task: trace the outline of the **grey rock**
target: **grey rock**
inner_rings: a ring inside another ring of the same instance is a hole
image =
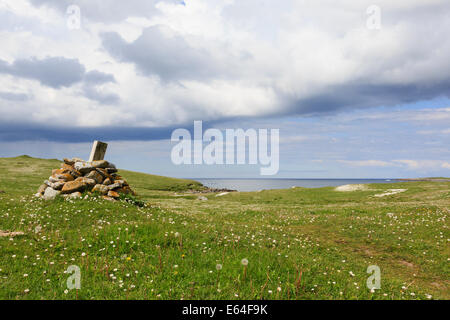
[[[48,180],[50,181],[48,182],[54,183],[59,182],[59,179],[55,178],[57,177],[50,176]]]
[[[107,162],[109,161],[103,160],[96,160],[98,161],[93,161],[90,163],[93,167],[98,168],[105,168],[103,169],[110,168],[114,168],[115,170],[116,166],[114,164]]]
[[[89,173],[91,171],[96,169],[89,163],[85,162],[75,162],[74,167],[76,170],[83,174]]]
[[[65,196],[66,199],[77,199],[82,197],[82,196],[81,192],[73,192],[73,193],[66,195]]]
[[[44,197],[43,195],[44,200],[51,200],[56,199],[54,198],[62,192],[55,190],[51,188],[47,188],[44,193]]]
[[[114,183],[108,186],[109,190],[113,190],[114,189],[123,187],[124,182],[121,180],[116,180]]]
[[[49,187],[55,190],[61,190],[63,187],[65,183],[63,182],[56,182],[54,183],[47,180],[43,182]]]

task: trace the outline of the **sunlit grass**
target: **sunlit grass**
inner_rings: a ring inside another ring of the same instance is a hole
[[[394,188],[406,188],[406,192],[378,199],[372,195],[394,187],[390,184],[370,185],[371,191],[337,192],[332,188],[275,190],[251,193],[231,193],[223,197],[207,196],[209,201],[199,201],[195,195],[177,196],[189,188],[202,188],[188,180],[180,180],[120,171],[139,194],[138,200],[146,201],[146,207],[123,201],[113,203],[93,197],[83,200],[65,201],[61,199],[47,202],[31,197],[38,185],[60,164],[57,160],[41,160],[21,157],[0,160],[1,193],[0,198],[0,230],[23,231],[25,236],[0,238],[0,299],[410,299],[449,298],[449,239],[448,219],[450,204],[449,182],[411,182],[398,184]],[[378,265],[381,270],[381,289],[371,292],[366,286],[368,265]],[[68,290],[66,284],[69,274],[65,273],[70,264],[81,268],[81,290]]]

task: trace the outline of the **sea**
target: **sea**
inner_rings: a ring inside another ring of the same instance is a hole
[[[274,189],[286,189],[294,187],[313,188],[330,187],[351,184],[387,183],[394,183],[399,181],[392,179],[262,179],[258,178],[252,179],[207,178],[198,179],[198,178],[192,179],[198,181],[207,187],[219,189],[230,189],[244,192],[247,191],[254,191]]]

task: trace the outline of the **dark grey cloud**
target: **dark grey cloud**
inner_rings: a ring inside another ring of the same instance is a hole
[[[450,78],[432,86],[426,83],[408,84],[372,84],[364,81],[348,83],[344,85],[329,87],[306,98],[297,100],[286,98],[288,106],[285,114],[310,115],[330,114],[340,110],[353,110],[357,109],[384,106],[392,106],[429,100],[438,97],[445,97],[450,98]]]
[[[113,93],[104,93],[99,91],[96,86],[107,83],[115,83],[116,81],[113,75],[94,70],[86,72],[84,66],[76,59],[69,59],[62,57],[49,57],[41,60],[34,58],[27,60],[17,60],[10,64],[0,59],[0,73],[9,74],[18,77],[36,80],[42,84],[57,89],[64,87],[69,87],[77,83],[83,82],[82,91],[87,98],[100,102],[102,104],[111,104],[116,103],[121,100],[118,95]],[[27,95],[0,92],[0,98],[16,101],[24,101],[28,99]]]
[[[120,99],[119,95],[112,93],[105,93],[100,91],[96,86],[106,83],[116,83],[115,77],[111,74],[103,73],[95,70],[89,72],[85,74],[84,79],[84,84],[82,89],[84,96],[92,100],[97,101],[102,104],[110,105],[118,103]]]
[[[170,139],[171,134],[175,127],[162,127],[156,128],[134,127],[86,127],[82,128],[76,127],[52,127],[30,123],[4,123],[0,122],[0,141],[38,141],[42,140],[60,142],[71,142],[75,143],[82,142],[90,142],[94,140],[119,141],[144,141]]]
[[[39,81],[42,84],[54,88],[69,87],[76,83],[83,81],[92,84],[101,84],[109,82],[115,82],[115,79],[113,75],[100,72],[96,70],[85,72],[85,67],[76,59],[70,59],[62,57],[49,57],[42,59],[32,58],[27,60],[23,59],[17,60],[10,64],[0,59],[0,73],[4,73],[23,78],[31,79]]]
[[[116,82],[115,78],[112,74],[108,74],[100,72],[96,70],[94,70],[86,73],[84,77],[84,81],[87,83],[94,84],[101,84],[109,82],[115,83]]]
[[[114,93],[104,93],[100,91],[94,86],[92,86],[87,84],[83,86],[83,92],[84,96],[92,100],[98,101],[99,103],[107,105],[112,105],[118,103],[120,100],[120,96]]]
[[[113,32],[105,33],[101,35],[103,46],[109,53],[119,61],[133,63],[137,68],[138,72],[148,76],[156,75],[165,81],[173,81],[187,79],[201,79],[210,78],[214,76],[220,76],[226,71],[221,64],[212,57],[206,50],[194,48],[189,45],[185,39],[180,36],[173,34],[167,35],[171,30],[165,30],[159,26],[154,26],[144,29],[141,35],[134,42],[128,43],[118,34]]]
[[[49,57],[40,60],[36,58],[32,58],[28,60],[22,59],[16,60],[9,65],[6,61],[0,60],[0,73],[4,73],[19,77],[36,80],[42,84],[54,88],[69,87],[83,79],[85,72],[85,67],[79,63],[78,59],[69,59],[62,57]]]
[[[194,133],[193,122],[187,122],[175,125],[162,126],[158,127],[148,127],[140,126],[134,127],[121,125],[115,126],[92,127],[60,126],[51,126],[43,124],[38,124],[30,122],[3,122],[0,118],[0,142],[23,141],[36,141],[71,142],[75,143],[82,142],[90,142],[94,140],[115,141],[149,141],[170,139],[173,131],[179,128],[186,128],[193,137]],[[220,121],[203,121],[203,131],[215,127]]]

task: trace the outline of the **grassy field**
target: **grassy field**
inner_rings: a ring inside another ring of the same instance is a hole
[[[232,193],[219,197],[214,194],[205,194],[209,201],[199,201],[197,195],[185,192],[189,189],[202,189],[201,185],[195,182],[124,171],[119,171],[147,204],[143,207],[123,201],[115,203],[95,198],[66,201],[59,199],[47,202],[32,197],[37,188],[51,174],[51,169],[59,167],[60,161],[22,157],[0,159],[0,196],[0,230],[25,232],[22,236],[0,238],[0,299],[450,299],[449,280],[450,233],[448,219],[450,211],[450,182],[439,181],[409,182],[367,185],[367,190],[339,192],[333,188],[280,190]],[[366,286],[369,265],[377,265],[381,271],[381,289],[370,291]],[[73,264],[81,269],[81,290],[67,290],[68,268]],[[377,196],[393,188],[407,191],[381,197]]]

